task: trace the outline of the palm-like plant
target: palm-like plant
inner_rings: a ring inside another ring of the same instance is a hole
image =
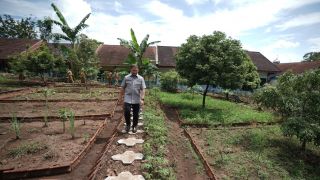
[[[85,23],[86,21],[89,17],[91,13],[87,14],[80,22],[78,25],[73,28],[69,27],[69,26],[66,20],[61,12],[58,8],[53,2],[51,5],[54,10],[60,21],[52,20],[53,23],[59,26],[64,34],[56,33],[54,34],[55,38],[59,39],[63,39],[67,41],[70,41],[73,47],[74,48],[75,48],[75,44],[78,39],[79,35],[79,33],[85,28],[89,26],[86,24]]]
[[[120,45],[125,47],[129,49],[131,52],[128,57],[127,63],[128,61],[130,64],[134,64],[137,63],[138,67],[141,68],[144,64],[148,64],[150,62],[149,59],[145,58],[143,58],[143,54],[144,54],[146,50],[149,46],[161,42],[159,41],[148,42],[149,38],[149,34],[147,34],[140,44],[138,42],[134,32],[132,28],[130,29],[131,33],[131,40],[128,41],[120,38],[117,39],[120,41]]]

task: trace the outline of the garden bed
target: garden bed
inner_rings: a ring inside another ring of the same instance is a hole
[[[302,152],[297,139],[284,137],[281,132],[279,126],[268,126],[270,127],[255,128],[227,129],[216,130],[205,128],[191,128],[187,130],[205,158],[209,163],[218,179],[232,179],[236,178],[247,179],[302,179],[313,179],[316,177],[320,177],[320,171],[319,167],[320,159],[320,150],[315,147],[316,146],[309,145],[306,152]]]
[[[92,115],[107,114],[111,113],[117,101],[103,101],[99,102],[48,102],[49,107],[48,116],[57,116],[60,109],[64,108],[68,108],[74,111],[76,116]],[[30,118],[35,117],[44,116],[46,111],[45,103],[37,102],[20,102],[16,103],[0,103],[0,118],[7,117],[11,117],[14,113],[17,117],[21,117],[23,120],[23,117]]]
[[[52,88],[53,92],[55,92],[51,95],[47,97],[49,101],[59,100],[63,101],[80,100],[86,101],[84,100],[94,100],[92,101],[101,100],[108,100],[117,98],[119,92],[117,89],[107,88],[91,88],[87,89],[83,87],[76,87],[68,88],[62,87],[60,88]],[[39,90],[39,91],[35,93],[31,93],[18,96],[10,99],[14,100],[44,100],[44,96],[41,92],[41,90]]]
[[[23,123],[21,131],[21,139],[14,139],[15,135],[10,130],[10,123],[0,123],[0,128],[1,132],[0,139],[0,144],[2,144],[0,151],[0,169],[24,170],[35,169],[46,167],[50,168],[69,165],[72,160],[77,157],[86,146],[90,139],[96,132],[103,122],[103,121],[86,120],[86,124],[84,126],[82,120],[75,120],[75,139],[71,139],[71,135],[68,133],[69,123],[66,121],[66,132],[63,134],[62,123],[60,122],[50,122],[48,127],[44,128],[42,122],[37,122]]]

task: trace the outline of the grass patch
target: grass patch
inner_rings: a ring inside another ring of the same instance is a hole
[[[168,160],[166,158],[166,146],[168,142],[167,129],[164,118],[164,114],[157,103],[157,99],[149,93],[146,97],[146,103],[144,109],[144,128],[148,136],[148,137],[144,143],[143,148],[144,154],[147,161],[142,166],[144,177],[147,179],[164,179],[169,180],[176,179],[173,169],[170,165]]]
[[[20,157],[24,155],[30,154],[34,154],[40,152],[40,151],[48,148],[47,145],[43,144],[39,142],[33,142],[29,143],[23,144],[15,148],[9,150],[8,156],[15,158]]]
[[[170,106],[177,107],[180,111],[181,116],[186,122],[196,124],[207,124],[211,125],[216,124],[226,124],[244,122],[268,122],[276,120],[274,116],[271,112],[263,112],[256,110],[252,107],[247,105],[241,104],[237,104],[232,102],[206,97],[206,108],[202,110],[202,97],[201,95],[186,93],[175,93],[159,92],[159,98],[161,102],[165,104]]]
[[[209,147],[207,147],[206,155],[210,160],[214,168],[225,174],[227,179],[239,178],[240,179],[319,179],[320,175],[320,149],[309,144],[306,152],[301,152],[299,141],[293,138],[287,138],[282,135],[279,125],[269,127],[249,129],[229,130],[209,130],[202,133],[200,138],[204,138]]]

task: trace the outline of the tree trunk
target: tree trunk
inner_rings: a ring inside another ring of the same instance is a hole
[[[208,85],[207,83],[206,88],[203,94],[202,108],[204,109],[205,108],[205,104],[206,96],[209,86],[209,83]]]

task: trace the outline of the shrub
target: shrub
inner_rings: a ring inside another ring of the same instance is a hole
[[[290,72],[286,73],[279,77],[276,87],[271,88],[267,86],[260,95],[256,95],[256,99],[263,105],[270,108],[270,107],[281,113],[285,121],[282,125],[282,130],[285,136],[295,136],[299,139],[302,144],[302,149],[304,150],[307,142],[312,142],[316,145],[320,145],[320,120],[319,122],[320,114],[320,70],[306,72],[300,75],[295,75]]]
[[[179,82],[179,76],[177,72],[175,71],[170,71],[163,73],[161,76],[160,83],[161,81],[161,89],[165,91],[172,92],[176,92],[177,90],[177,86]]]

